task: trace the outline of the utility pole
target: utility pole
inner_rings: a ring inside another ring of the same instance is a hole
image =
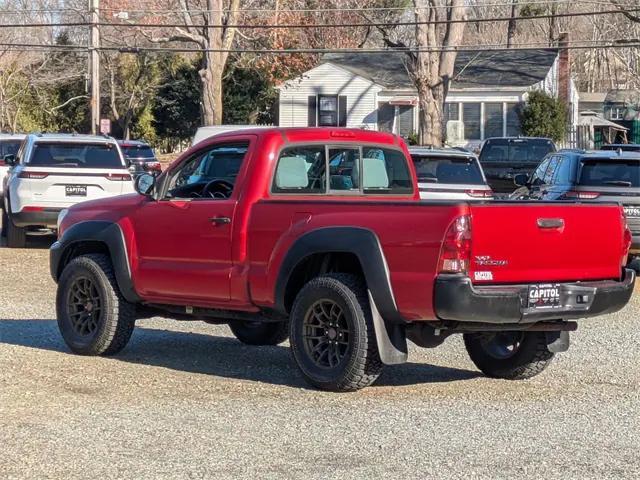
[[[96,135],[99,131],[100,117],[100,95],[99,62],[99,50],[100,40],[98,27],[99,19],[99,0],[88,0],[91,18],[90,34],[89,61],[89,67],[91,90],[90,102],[91,110],[91,133]]]

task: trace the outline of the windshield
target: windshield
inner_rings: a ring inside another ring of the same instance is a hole
[[[48,167],[102,168],[124,168],[117,150],[114,144],[97,144],[65,143],[56,142],[54,143],[39,142],[34,145],[32,155],[28,162],[29,165]]]
[[[121,147],[124,155],[127,159],[147,159],[151,160],[155,159],[154,153],[151,147],[147,145],[136,145],[134,146],[126,146]]]
[[[484,185],[485,183],[479,166],[473,158],[447,157],[433,157],[422,155],[412,155],[419,183],[463,184]]]
[[[549,153],[555,151],[555,146],[551,140],[543,139],[489,139],[485,143],[479,156],[480,162],[497,162],[520,163],[538,163]]]
[[[579,178],[579,185],[594,186],[607,186],[636,187],[640,187],[640,161],[628,160],[583,160]]]
[[[15,155],[20,147],[22,142],[21,140],[7,140],[0,142],[0,159],[7,155]]]

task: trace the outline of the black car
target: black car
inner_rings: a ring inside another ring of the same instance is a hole
[[[615,151],[619,150],[623,151],[640,152],[640,144],[632,144],[626,143],[628,144],[606,144],[601,146],[599,150]]]
[[[546,138],[522,137],[500,137],[487,139],[483,144],[479,156],[479,160],[482,166],[489,185],[495,193],[511,193],[514,189],[513,178],[518,174],[530,175],[548,153],[557,151],[553,140]]]
[[[523,174],[517,175],[514,180],[520,187],[511,195],[511,199],[588,201],[597,202],[616,202],[623,205],[628,224],[633,236],[631,256],[640,255],[640,152],[602,151],[561,150],[547,156],[530,177]]]
[[[118,143],[127,162],[132,175],[137,176],[143,173],[157,174],[161,173],[161,164],[157,159],[153,150],[150,145],[143,141],[129,140],[119,140]]]

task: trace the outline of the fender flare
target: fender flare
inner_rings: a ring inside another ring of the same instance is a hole
[[[302,260],[313,254],[328,252],[352,253],[357,257],[363,270],[368,289],[379,352],[383,363],[388,364],[404,363],[407,357],[407,347],[405,329],[405,321],[398,311],[392,290],[387,262],[377,235],[371,230],[358,227],[325,227],[306,233],[296,240],[289,249],[280,267],[275,288],[275,309],[286,315],[285,296],[292,273]]]
[[[50,247],[50,269],[51,275],[57,284],[63,269],[68,261],[68,257],[75,247],[79,246],[84,242],[98,242],[105,245],[109,253],[119,289],[126,300],[132,303],[139,303],[142,299],[136,294],[131,275],[130,265],[123,233],[119,225],[115,222],[95,220],[90,220],[77,223],[68,228],[58,240]]]

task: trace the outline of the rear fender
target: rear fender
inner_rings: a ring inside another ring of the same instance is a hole
[[[123,233],[120,227],[117,223],[106,221],[91,220],[77,223],[68,228],[61,237],[52,246],[50,250],[50,269],[53,279],[57,282],[66,264],[73,258],[73,254],[85,245],[98,243],[104,245],[109,253],[116,278],[120,291],[127,301],[134,303],[141,302],[140,298],[135,291],[131,275],[130,265]]]

